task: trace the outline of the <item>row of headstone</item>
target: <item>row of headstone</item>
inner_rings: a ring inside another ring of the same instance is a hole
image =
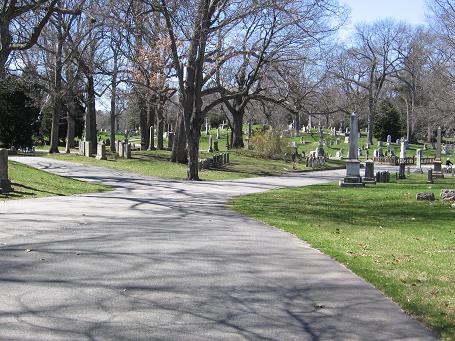
[[[6,149],[0,149],[0,193],[8,193],[14,190],[11,186],[11,183],[9,179],[8,170],[8,150]]]
[[[128,143],[128,140],[122,141],[118,141],[117,139],[116,144],[116,150],[118,157],[130,159],[131,157],[131,145],[132,144]]]
[[[375,179],[377,183],[389,183],[390,181],[390,175],[389,171],[381,171],[376,173]]]
[[[325,166],[326,160],[327,159],[323,156],[316,156],[315,153],[311,153],[311,154],[306,160],[306,167],[317,168],[319,168]]]
[[[217,154],[210,158],[202,159],[204,160],[199,160],[198,166],[199,170],[206,169],[217,168],[221,167],[230,162],[230,158],[229,153],[224,153],[220,154]]]
[[[91,141],[89,141],[79,140],[78,151],[79,155],[83,156],[90,157],[92,156],[91,149],[92,144]]]

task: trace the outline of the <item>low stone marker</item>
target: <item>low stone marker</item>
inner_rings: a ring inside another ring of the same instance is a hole
[[[440,194],[441,198],[445,201],[455,201],[455,189],[442,189]]]
[[[80,140],[79,141],[79,149],[78,154],[82,156],[85,156],[85,145],[84,141]]]
[[[374,161],[372,160],[367,160],[365,164],[365,169],[364,182],[367,183],[372,184],[376,184],[376,181],[374,171]]]
[[[123,158],[125,155],[124,146],[125,146],[123,142],[120,141],[118,145],[118,150],[117,148],[118,154],[118,156]]]
[[[127,143],[125,143],[124,153],[124,157],[128,159],[131,159],[131,144]]]
[[[85,156],[87,157],[91,157],[92,153],[91,155],[91,141],[84,141]]]
[[[96,159],[99,160],[107,160],[106,153],[106,146],[103,144],[98,144],[97,147],[97,152]]]
[[[8,153],[7,149],[0,149],[0,193],[8,193],[14,190],[11,186],[11,183],[8,176]]]
[[[416,172],[423,173],[422,166],[423,150],[420,148],[416,150]]]
[[[416,200],[421,201],[433,201],[435,200],[435,196],[433,192],[421,192],[416,194]]]

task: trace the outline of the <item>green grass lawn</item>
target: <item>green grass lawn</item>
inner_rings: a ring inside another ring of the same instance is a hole
[[[406,180],[402,180],[398,183],[382,184],[362,189],[339,188],[336,183],[291,189],[276,190],[237,198],[230,203],[230,207],[241,213],[277,227],[294,234],[342,263],[381,290],[399,304],[409,313],[420,320],[440,334],[444,340],[455,340],[455,210],[439,199],[440,190],[444,188],[455,188],[455,178],[440,180],[430,186],[426,184],[423,176],[413,175]],[[438,199],[434,202],[419,202],[415,200],[416,192],[433,191]]]
[[[9,163],[9,177],[15,191],[7,194],[0,194],[0,201],[14,199],[32,198],[48,196],[62,196],[93,192],[101,192],[110,190],[110,187],[98,184],[85,182],[67,178],[52,174],[39,170],[11,161]]]
[[[74,154],[56,154],[47,156],[60,160],[63,160],[126,171],[148,176],[176,179],[186,179],[187,175],[187,166],[183,164],[177,164],[168,161],[171,153],[168,151],[136,151],[132,153],[132,159],[117,158],[112,154],[108,154],[108,160],[98,160],[81,156]],[[297,165],[296,170],[292,170],[292,164],[288,163],[283,160],[268,160],[246,156],[238,154],[234,151],[230,153],[230,163],[219,169],[215,170],[202,170],[199,177],[204,180],[227,180],[252,177],[278,175],[290,172],[301,172],[312,171],[302,163]],[[344,168],[344,163],[335,160],[327,163],[325,169]],[[206,152],[201,152],[200,157],[202,159],[212,155]]]

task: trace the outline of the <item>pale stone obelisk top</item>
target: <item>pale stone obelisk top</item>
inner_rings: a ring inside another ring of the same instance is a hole
[[[357,117],[355,112],[354,111],[351,115],[350,120],[350,128],[349,149],[349,159],[353,160],[357,160],[358,158],[358,122]]]
[[[438,127],[437,132],[437,138],[436,153],[436,157],[434,157],[438,160],[441,160],[441,127]]]

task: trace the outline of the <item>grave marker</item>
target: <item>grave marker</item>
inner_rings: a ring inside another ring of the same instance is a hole
[[[107,160],[106,153],[106,146],[103,144],[97,144],[97,152],[96,159],[99,160]]]
[[[367,183],[376,184],[374,169],[374,161],[372,160],[367,160],[365,164],[365,171],[364,182]]]
[[[349,158],[346,162],[346,177],[340,183],[340,187],[364,187],[365,185],[362,181],[360,174],[360,163],[358,159],[358,122],[356,114],[352,113],[350,120],[349,153]]]
[[[441,127],[439,127],[438,126],[437,133],[436,155],[433,164],[433,175],[432,173],[433,178],[444,178],[442,171],[441,148]]]

